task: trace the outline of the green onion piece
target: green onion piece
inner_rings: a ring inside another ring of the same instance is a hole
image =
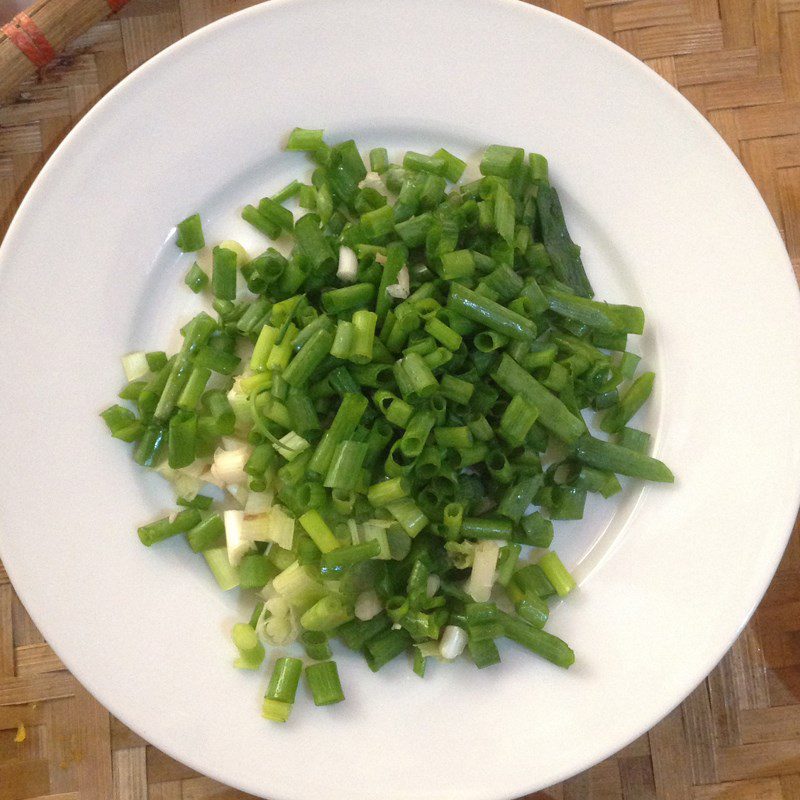
[[[377,297],[375,309],[378,320],[382,321],[388,313],[391,303],[387,288],[396,283],[401,269],[405,266],[408,256],[408,250],[402,243],[395,242],[388,244],[386,262],[383,267],[377,293]]]
[[[525,535],[525,539],[524,543],[535,547],[546,548],[550,546],[552,542],[554,533],[552,522],[543,516],[539,512],[535,512],[521,519],[521,525]]]
[[[382,390],[374,392],[373,399],[380,410],[386,417],[389,422],[399,427],[406,427],[414,411],[413,407],[390,392]]]
[[[355,506],[356,496],[354,492],[350,490],[337,489],[333,489],[331,493],[331,500],[334,510],[339,514],[346,516],[351,515]]]
[[[210,368],[195,365],[190,374],[178,398],[177,403],[178,408],[187,411],[191,411],[195,409],[199,403],[211,374]]]
[[[572,443],[585,431],[585,423],[571,413],[565,404],[530,375],[512,359],[504,354],[499,365],[492,374],[494,381],[511,396],[519,395],[532,406],[539,409],[539,420],[541,424],[565,442]]]
[[[165,353],[160,351],[147,352],[145,357],[150,371],[155,373],[158,372],[166,366],[167,362],[167,357]]]
[[[366,643],[364,655],[370,669],[375,672],[406,650],[411,641],[409,634],[404,630],[386,630],[376,635]]]
[[[325,292],[321,296],[323,306],[327,313],[337,315],[358,308],[362,308],[372,303],[375,296],[375,286],[370,283],[359,283]]]
[[[554,588],[538,564],[530,564],[516,571],[512,580],[523,592],[534,594],[543,599],[555,595],[556,593]]]
[[[522,165],[524,157],[524,152],[521,148],[496,145],[490,145],[484,152],[479,168],[482,175],[491,175],[503,178],[510,178],[519,170]]]
[[[498,333],[505,335],[512,339],[519,339],[525,341],[533,341],[536,337],[536,327],[531,321],[493,301],[459,284],[453,283],[450,287],[447,303],[447,308]]]
[[[395,231],[408,248],[418,247],[424,243],[429,232],[433,226],[435,221],[431,212],[425,212],[422,214],[409,218],[402,222],[398,222],[395,226]]]
[[[202,224],[199,214],[194,214],[177,224],[177,231],[176,244],[183,252],[194,252],[202,249],[205,245],[205,241],[202,229]]]
[[[513,524],[506,519],[481,517],[467,517],[462,520],[460,531],[460,538],[475,540],[497,540],[510,541],[513,534]]]
[[[410,486],[407,480],[402,477],[395,477],[370,486],[367,493],[367,497],[369,501],[374,507],[379,508],[408,496],[410,492]]]
[[[497,582],[504,587],[509,584],[513,576],[521,551],[521,545],[513,543],[501,546],[497,564]]]
[[[259,201],[258,210],[261,215],[271,224],[280,230],[291,232],[294,226],[294,219],[291,211],[282,206],[280,202],[268,197],[264,197]]]
[[[281,232],[280,228],[268,220],[253,206],[249,204],[242,209],[241,216],[243,219],[270,239],[277,239]]]
[[[325,330],[318,330],[299,350],[283,372],[283,378],[291,387],[300,387],[306,383],[322,361],[330,351],[334,338],[331,333]]]
[[[644,404],[652,392],[655,376],[654,372],[647,372],[639,376],[621,398],[618,404],[610,409],[603,417],[600,423],[600,429],[608,433],[618,433]]]
[[[239,565],[240,586],[245,589],[261,589],[273,578],[278,574],[279,570],[261,554],[257,553],[254,553],[245,555]]]
[[[138,535],[142,544],[148,546],[179,534],[187,532],[200,522],[200,513],[195,509],[188,509],[180,512],[173,518],[167,517],[139,528]]]
[[[576,586],[575,580],[562,563],[557,553],[550,551],[544,555],[539,559],[538,564],[555,589],[559,596],[563,597],[570,593]]]
[[[506,637],[516,642],[524,647],[557,665],[565,668],[570,666],[575,661],[574,652],[564,641],[553,635],[533,627],[522,620],[511,616],[504,612],[500,612],[501,620]]]
[[[326,633],[319,631],[304,631],[301,635],[301,641],[308,657],[318,661],[323,661],[331,658],[331,651]]]
[[[330,350],[330,354],[335,357],[341,359],[349,359],[352,353],[355,336],[355,328],[352,322],[345,320],[340,320],[337,324],[334,340]]]
[[[383,238],[389,234],[394,230],[395,223],[393,207],[389,205],[386,205],[381,207],[367,212],[360,217],[360,224],[365,234],[370,241],[377,241]]]
[[[629,352],[625,352],[621,359],[619,368],[621,373],[624,378],[631,379],[634,375],[640,361],[641,360],[639,356]]]
[[[301,616],[300,623],[305,630],[328,632],[338,627],[352,618],[340,596],[335,594],[331,594],[323,597],[312,606]]]
[[[386,148],[378,147],[371,150],[369,154],[370,170],[381,174],[386,171],[389,165],[388,154]]]
[[[513,448],[522,445],[539,415],[539,410],[528,402],[521,395],[514,395],[502,415],[499,426],[499,433]]]
[[[504,453],[499,450],[495,449],[490,451],[486,457],[486,467],[493,479],[499,483],[504,484],[509,484],[513,480],[514,474],[513,468]]]
[[[265,696],[266,699],[290,704],[294,703],[303,665],[301,660],[297,658],[284,657],[278,659],[275,664]]]
[[[406,170],[430,173],[436,175],[443,175],[447,166],[444,159],[438,156],[429,156],[412,151],[407,151],[404,157],[403,166]]]
[[[450,448],[463,450],[469,448],[473,445],[473,437],[471,432],[467,426],[459,426],[457,427],[438,427],[434,429],[433,434],[437,445],[442,448]]]
[[[436,317],[432,317],[425,323],[425,331],[449,350],[454,352],[459,349],[462,343],[462,336],[459,334]]]
[[[514,242],[515,226],[515,204],[513,199],[507,190],[503,186],[498,186],[495,192],[494,199],[494,227],[498,234],[506,243],[510,244]]]
[[[500,662],[501,660],[498,648],[491,638],[481,640],[477,640],[470,636],[468,639],[467,645],[470,655],[479,670]]]
[[[229,353],[210,346],[206,346],[201,348],[196,354],[195,359],[195,367],[204,367],[220,374],[227,375],[232,375],[242,360],[233,353]]]
[[[650,441],[650,434],[636,429],[625,427],[620,431],[619,438],[619,443],[621,446],[640,453],[646,454],[649,449]]]
[[[308,470],[322,476],[326,474],[337,446],[343,441],[351,437],[359,423],[369,401],[361,394],[346,394],[343,398],[335,417],[316,448],[308,466]]]
[[[519,523],[523,515],[532,502],[534,497],[543,484],[543,478],[539,474],[534,476],[526,477],[511,485],[504,494],[497,508],[498,513],[510,519],[515,523]]]
[[[587,493],[585,489],[575,486],[557,486],[552,488],[552,501],[549,505],[551,519],[583,519],[585,502]],[[539,500],[544,505],[548,505],[547,501],[541,499],[541,494]]]
[[[361,651],[369,641],[390,627],[391,622],[385,614],[379,614],[370,620],[364,621],[355,619],[338,627],[336,633],[350,650]]]
[[[330,660],[305,667],[305,675],[316,706],[322,706],[334,704],[344,700],[344,695],[339,678],[337,666],[334,661]]]
[[[445,505],[443,512],[443,523],[447,532],[447,538],[453,540],[462,538],[461,534],[464,511],[464,505],[456,502]]]
[[[218,435],[231,435],[234,430],[236,419],[235,414],[225,394],[217,390],[207,391],[202,401],[214,421]]]
[[[333,533],[318,512],[314,510],[310,510],[298,518],[300,523],[322,553],[327,553],[339,547],[339,543]]]
[[[456,183],[461,177],[466,167],[466,163],[454,155],[443,149],[439,149],[434,155],[435,158],[441,159],[444,163],[444,169],[440,174],[444,175],[450,183]]]
[[[293,180],[271,198],[276,202],[282,203],[291,198],[297,196],[300,192],[303,186],[298,180]]]
[[[546,623],[549,616],[549,609],[545,601],[535,593],[530,592],[526,592],[521,599],[515,602],[515,610],[520,617],[534,627],[539,629],[543,628]]]
[[[601,493],[603,497],[607,498],[621,491],[621,486],[614,473],[595,469],[587,466],[583,466],[580,471],[574,482],[575,486],[589,491]]]
[[[469,420],[467,424],[475,439],[481,442],[486,442],[491,441],[494,437],[494,430],[484,415],[479,415]],[[444,387],[445,382],[443,379],[442,386]],[[470,384],[472,387],[474,392],[474,385]]]
[[[187,540],[191,548],[195,552],[202,552],[216,545],[224,534],[224,523],[221,515],[216,513],[207,517],[203,520],[199,522],[187,532]]]
[[[266,719],[276,722],[287,722],[292,709],[292,704],[286,703],[265,698],[262,704],[262,716]]]
[[[593,291],[584,269],[580,256],[580,250],[571,239],[565,223],[563,211],[557,191],[546,183],[539,183],[536,196],[536,214],[542,234],[546,257],[558,279],[582,297],[592,297]]]
[[[375,558],[380,554],[380,543],[376,540],[371,540],[364,543],[340,547],[322,555],[321,561],[323,566],[328,568],[341,567],[345,567]]]
[[[368,452],[368,443],[345,440],[337,446],[325,477],[324,484],[326,488],[345,490],[355,489],[359,481],[362,468]]]
[[[286,150],[303,151],[316,151],[324,145],[323,137],[324,131],[322,130],[303,129],[298,127],[291,132],[286,146]]]
[[[443,397],[463,406],[468,404],[474,392],[475,388],[474,384],[449,374],[444,374],[440,380],[440,391]]]
[[[327,263],[333,261],[334,255],[330,244],[324,235],[320,227],[320,218],[314,214],[307,214],[296,221],[294,232],[298,250],[307,260],[313,270],[317,270]],[[300,284],[304,278],[301,274]]]
[[[140,437],[142,433],[142,426],[140,421],[136,419],[134,413],[129,410],[118,405],[115,405],[103,411],[100,415],[106,423],[113,437],[129,442],[134,441]]]
[[[211,284],[212,292],[215,298],[232,301],[236,298],[237,254],[232,250],[222,247],[215,247],[212,252],[212,273]]]
[[[176,501],[177,505],[187,508],[194,508],[201,511],[209,510],[213,504],[213,498],[202,495],[196,495],[193,499],[183,498],[178,498]]]
[[[605,442],[588,435],[582,435],[575,444],[575,455],[582,462],[598,469],[605,470],[637,478],[659,482],[674,482],[674,476],[667,466],[660,461],[646,455],[609,442]]]
[[[427,663],[427,659],[423,654],[419,647],[415,646],[413,649],[413,655],[412,670],[420,677],[424,677]]]
[[[150,467],[155,466],[159,463],[166,437],[166,428],[158,424],[151,424],[146,427],[133,454],[134,461],[141,466]]]
[[[559,315],[583,323],[596,330],[608,333],[625,333],[642,334],[644,326],[644,314],[641,308],[633,306],[607,304],[553,289],[547,289],[545,292],[550,310]]]
[[[535,153],[529,153],[529,161],[531,172],[531,176],[534,182],[548,182],[548,163],[546,158],[542,155]]]
[[[265,657],[265,650],[254,630],[248,623],[237,623],[232,630],[232,638],[239,652],[239,657],[233,664],[238,668],[254,670],[259,668]]]
[[[197,417],[194,413],[186,411],[179,411],[171,417],[169,424],[168,449],[168,463],[171,468],[176,469],[188,466],[195,460],[197,431]]]
[[[196,294],[202,291],[207,286],[209,279],[206,273],[199,266],[196,261],[186,274],[184,281],[187,286]]]
[[[203,555],[218,585],[223,591],[227,591],[239,585],[239,580],[238,569],[230,564],[226,546],[208,548],[203,551]]]
[[[428,397],[435,392],[438,386],[438,382],[431,369],[418,353],[410,352],[399,363],[399,367],[407,380],[410,388],[410,392],[421,398]]]
[[[407,497],[389,503],[386,507],[389,512],[397,521],[403,529],[411,538],[415,537],[428,525],[429,521],[427,517],[412,499]]]
[[[354,312],[352,319],[354,330],[353,344],[350,356],[351,360],[358,364],[366,364],[372,359],[376,325],[378,317],[374,312],[362,309]]]

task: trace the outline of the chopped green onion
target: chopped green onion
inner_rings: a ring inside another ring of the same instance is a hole
[[[645,315],[640,307],[596,301],[543,156],[498,144],[484,150],[480,179],[457,186],[467,163],[448,151],[404,153],[401,166],[391,164],[385,147],[369,151],[370,174],[354,140],[326,145],[322,130],[295,128],[287,149],[308,152],[313,172],[241,211],[243,220],[270,239],[280,237],[285,256],[272,246],[253,258],[233,239],[215,243],[209,275],[195,262],[184,277],[189,290],[199,294],[210,283],[213,316],[201,312],[184,326],[178,353],[134,351],[122,358],[126,381],[116,404],[100,414],[113,437],[131,443],[134,461],[157,471],[174,483],[180,511],[138,529],[145,546],[182,534],[204,559],[221,589],[257,593],[248,622],[233,626],[239,669],[258,669],[265,657],[264,644],[282,649],[299,639],[313,663],[305,673],[318,706],[344,699],[327,636],[335,634],[376,671],[406,651],[417,675],[424,675],[428,659],[451,660],[466,650],[479,670],[500,662],[499,638],[506,637],[564,667],[575,659],[567,644],[545,632],[549,597],[571,593],[576,583],[554,552],[545,552],[537,563],[522,563],[523,547],[551,548],[556,520],[582,519],[588,492],[608,498],[622,491],[618,474],[671,483],[670,469],[649,455],[649,434],[627,426],[652,393],[653,373],[636,376],[640,361],[630,337],[642,333]],[[299,659],[279,658],[262,705],[264,718],[285,722],[290,716],[302,667]],[[189,253],[206,246],[199,217],[195,215],[177,225],[177,245]],[[585,410],[595,411],[610,443],[588,434]],[[196,494],[208,481],[230,497],[217,511],[211,496]],[[502,591],[516,614],[501,612],[493,599]],[[304,212],[296,219],[285,203],[294,197]],[[249,295],[239,295],[239,271]]]
[[[194,252],[202,249],[205,245],[205,241],[202,229],[202,224],[199,214],[195,214],[180,222],[177,226],[177,234],[176,243],[179,248],[185,252]]]
[[[341,685],[335,661],[325,661],[317,664],[310,665],[305,668],[305,675],[316,706],[322,706],[334,704],[343,701],[345,697]]]

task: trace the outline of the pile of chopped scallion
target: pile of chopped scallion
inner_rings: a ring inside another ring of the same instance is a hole
[[[479,179],[459,184],[466,163],[443,149],[431,155],[409,152],[395,165],[382,147],[369,152],[369,172],[353,140],[329,146],[319,130],[294,129],[286,149],[308,151],[315,165],[310,184],[295,180],[277,194],[243,208],[242,218],[278,244],[253,258],[230,240],[213,248],[211,277],[195,262],[185,279],[193,292],[209,291],[215,316],[201,312],[182,328],[183,344],[178,353],[137,352],[122,359],[128,383],[119,396],[136,410],[114,405],[101,414],[114,437],[134,444],[133,460],[171,480],[183,510],[138,529],[145,546],[182,533],[193,551],[201,553],[223,591],[238,587],[253,594],[253,616],[232,629],[241,669],[259,669],[265,657],[264,643],[280,649],[299,639],[307,655],[306,679],[317,706],[336,703],[344,697],[328,639],[333,636],[360,653],[374,672],[403,653],[411,653],[413,670],[422,677],[429,657],[452,661],[465,650],[479,669],[501,661],[496,640],[506,637],[563,668],[573,663],[574,653],[564,641],[544,631],[550,598],[567,596],[576,583],[551,547],[554,520],[581,519],[588,491],[610,497],[621,490],[617,474],[654,481],[673,481],[669,468],[648,455],[649,434],[626,426],[653,390],[653,372],[636,375],[639,357],[627,350],[627,336],[642,333],[644,318],[641,308],[597,302],[569,232],[543,156],[492,144],[482,156]],[[304,662],[284,656],[276,661],[263,706],[264,717],[285,722],[291,711]],[[199,215],[177,225],[177,245],[188,253],[206,247]],[[588,409],[609,439],[593,436],[583,418]]]

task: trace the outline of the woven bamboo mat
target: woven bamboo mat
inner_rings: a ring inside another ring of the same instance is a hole
[[[753,621],[708,679],[676,710],[650,732],[607,761],[560,785],[531,796],[532,800],[800,800],[800,527],[796,527],[793,539],[769,591]],[[640,58],[679,89],[710,120],[744,164],[758,186],[786,240],[796,271],[800,277],[800,0],[547,0],[539,3],[610,38]],[[242,800],[247,796],[208,780],[156,750],[108,714],[64,669],[25,613],[0,564],[0,800]],[[159,50],[206,23],[251,4],[247,0],[133,0],[120,15],[101,23],[74,43],[40,79],[23,87],[20,101],[0,109],[0,231],[2,235],[33,178],[62,137],[105,91]]]

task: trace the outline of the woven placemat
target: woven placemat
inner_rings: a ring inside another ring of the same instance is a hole
[[[532,800],[800,800],[800,530],[798,526],[770,590],[751,623],[709,678],[679,707],[649,733],[603,763],[565,783],[528,797]],[[800,0],[554,0],[537,3],[595,30],[638,56],[677,88],[711,121],[746,167],[764,197],[786,241],[796,272],[800,276]],[[246,795],[219,785],[160,753],[108,714],[64,669],[29,619],[0,564],[0,800],[242,800]],[[0,109],[0,236],[4,233],[27,188],[57,143],[104,92],[159,50],[212,20],[254,3],[243,0],[133,0],[121,14],[99,24],[73,43],[40,78],[24,86],[20,101]]]

